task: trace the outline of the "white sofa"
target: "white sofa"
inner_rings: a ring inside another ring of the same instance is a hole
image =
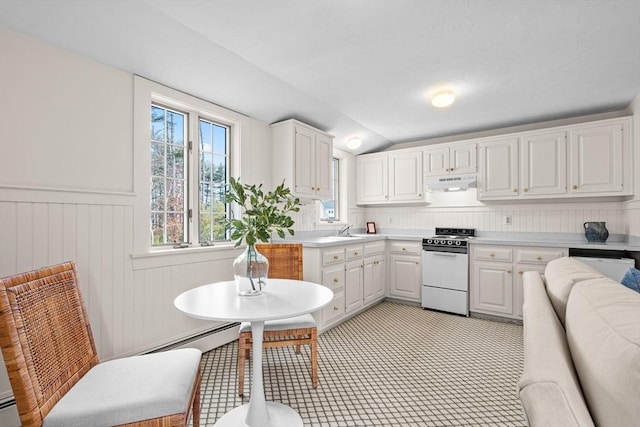
[[[524,370],[517,389],[529,425],[533,427],[569,426],[640,427],[640,294],[606,277],[592,267],[568,257],[551,261],[546,268],[544,277],[537,272],[525,272],[524,277],[524,302],[523,313],[524,335]]]

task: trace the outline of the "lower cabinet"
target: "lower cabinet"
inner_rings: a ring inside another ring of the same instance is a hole
[[[525,271],[538,271],[543,273],[547,263],[554,259],[567,256],[568,248],[528,247],[519,247],[471,244],[470,311],[480,313],[515,319],[522,319],[523,292],[522,285],[522,277]]]
[[[385,296],[385,283],[386,273],[384,259],[386,241],[382,240],[361,244],[336,246],[321,248],[304,247],[303,266],[304,280],[320,283],[334,291],[334,297],[331,303],[315,314],[318,321],[320,330],[325,330],[341,322],[346,318],[364,309]]]
[[[417,241],[391,241],[389,245],[389,296],[395,298],[415,302],[421,302],[421,261],[422,249],[421,242]]]

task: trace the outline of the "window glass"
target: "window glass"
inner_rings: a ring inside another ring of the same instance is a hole
[[[320,220],[330,222],[339,221],[339,158],[333,158],[331,171],[332,177],[332,199],[321,201],[321,211]]]

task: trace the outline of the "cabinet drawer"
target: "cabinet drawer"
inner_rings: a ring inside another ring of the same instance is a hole
[[[489,246],[474,247],[473,255],[474,259],[483,260],[503,261],[507,262],[511,262],[513,258],[513,252],[511,248]]]
[[[358,259],[362,258],[363,254],[363,246],[361,245],[350,245],[345,248],[346,253],[346,257],[345,257],[347,261],[350,260]]]
[[[396,241],[397,242],[391,242],[390,247],[390,252],[395,254],[416,255],[420,255],[422,250],[422,246],[421,242]]]
[[[323,268],[322,277],[322,284],[330,289],[334,292],[344,287],[345,273],[344,267],[341,265],[324,269]]]
[[[379,254],[383,254],[385,250],[385,241],[378,241],[376,242],[368,243],[364,245],[364,256],[369,256]]]
[[[345,258],[345,252],[343,247],[339,247],[341,248],[336,248],[323,250],[322,255],[322,265],[325,266],[338,263],[342,263]]]
[[[559,248],[557,249],[553,248],[533,248],[529,249],[516,249],[516,262],[521,263],[545,264],[552,260],[563,257],[566,253],[563,249]]]
[[[345,310],[345,301],[344,292],[334,293],[334,297],[331,303],[322,309],[322,319],[323,325],[327,325],[332,323],[340,319],[344,316]]]

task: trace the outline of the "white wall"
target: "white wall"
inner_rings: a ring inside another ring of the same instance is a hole
[[[173,299],[184,290],[206,283],[232,279],[231,262],[240,251],[226,248],[198,248],[161,255],[134,249],[136,236],[148,237],[148,216],[141,222],[135,219],[144,205],[148,210],[147,179],[136,188],[136,171],[149,171],[149,162],[133,154],[136,148],[148,149],[148,106],[141,125],[134,124],[134,76],[24,36],[0,28],[0,157],[0,277],[68,260],[76,262],[97,348],[102,360],[152,349],[210,328],[216,324],[187,318],[173,307]],[[241,125],[240,148],[233,154],[246,182],[270,182],[270,130],[267,124],[233,113]],[[0,401],[11,396],[5,369],[0,367]],[[146,138],[135,137],[135,128],[146,128]],[[0,425],[6,425],[0,413]]]

